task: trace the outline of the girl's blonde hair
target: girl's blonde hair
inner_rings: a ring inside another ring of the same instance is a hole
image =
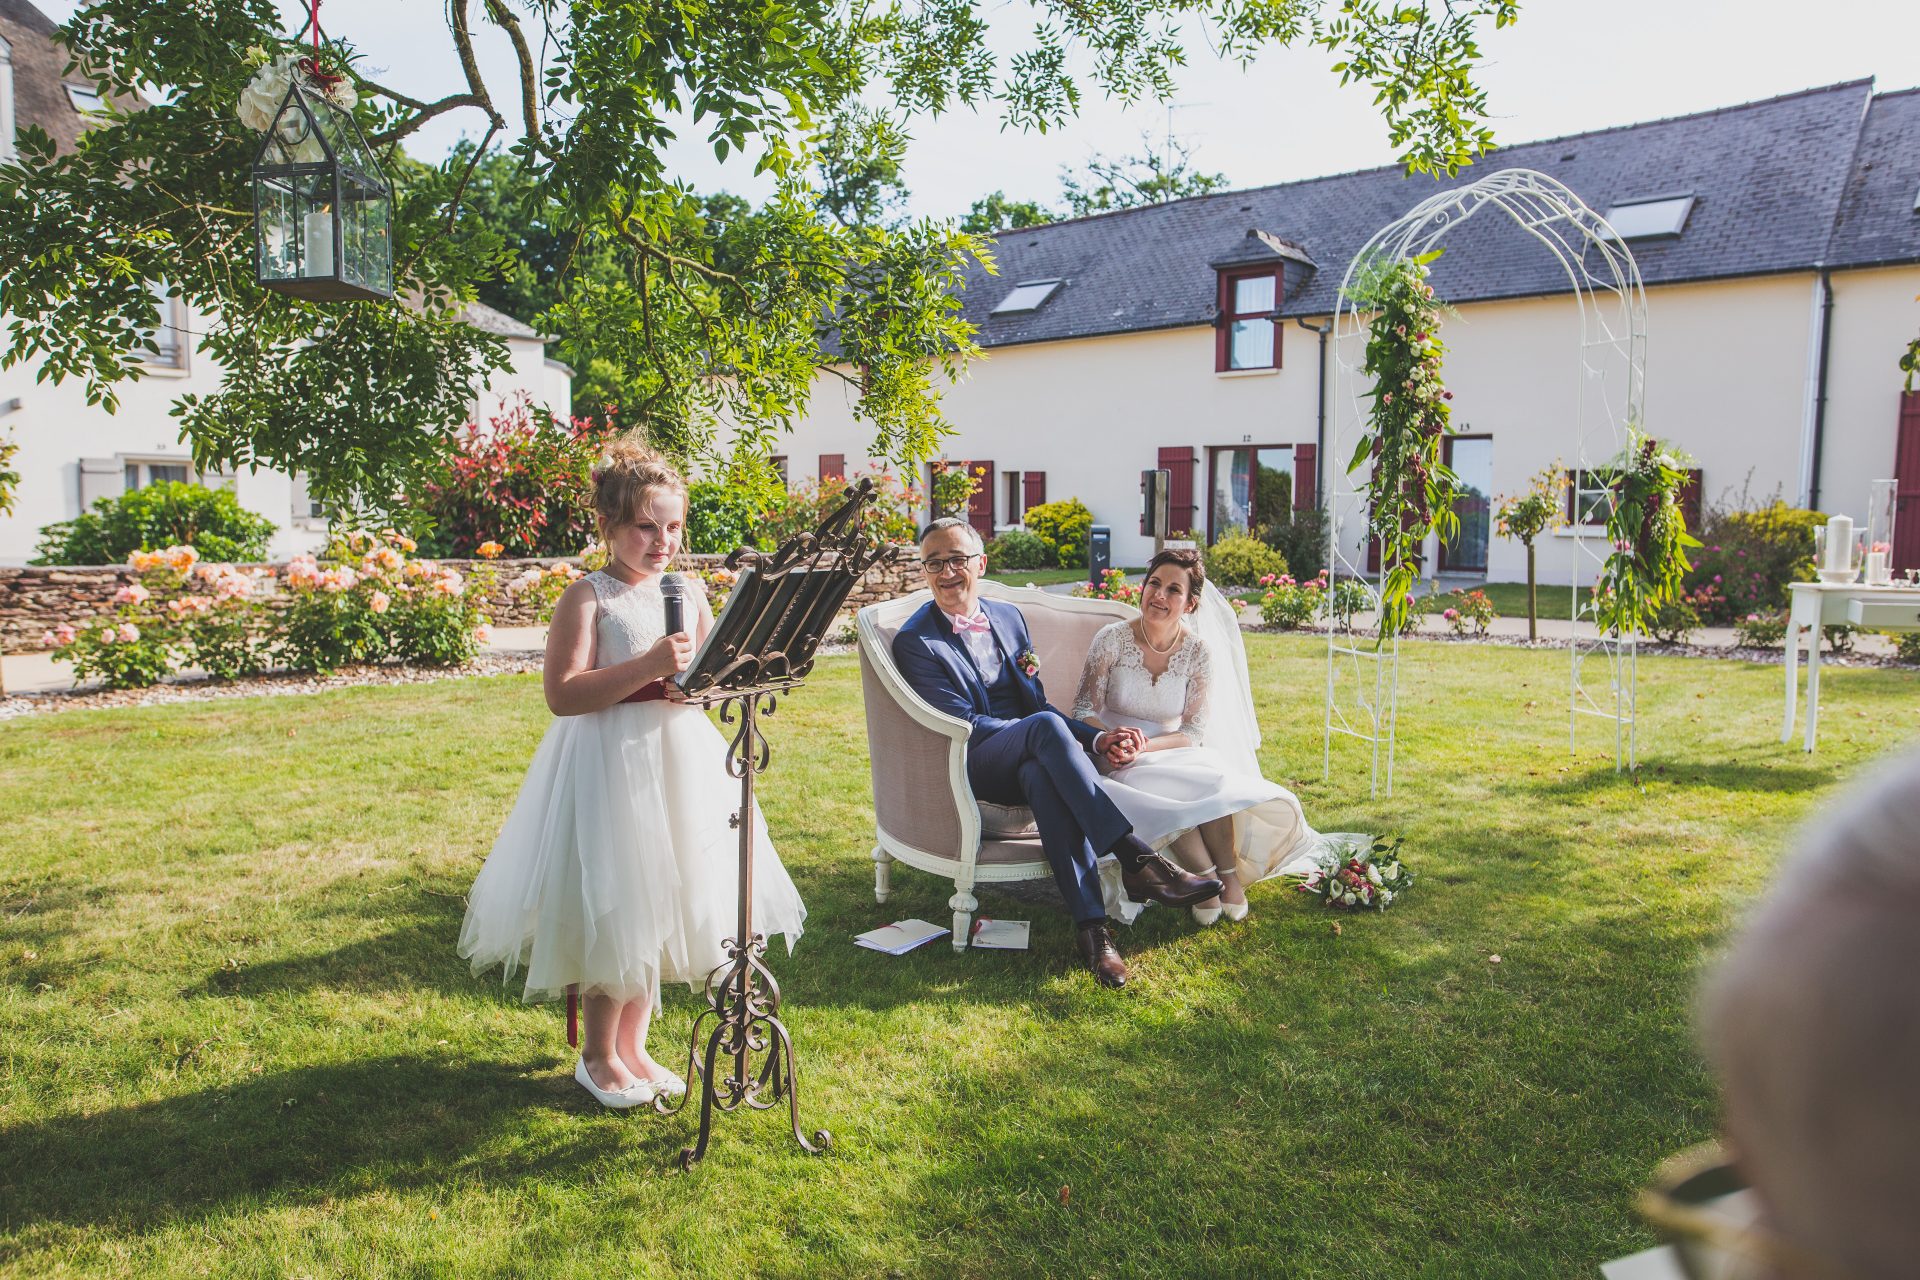
[[[635,437],[621,437],[607,446],[592,473],[594,509],[603,537],[611,530],[632,523],[639,517],[648,490],[663,489],[686,498],[688,487],[684,477],[671,463]]]

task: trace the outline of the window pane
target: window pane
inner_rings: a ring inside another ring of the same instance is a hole
[[[1271,368],[1273,364],[1274,327],[1269,320],[1233,321],[1230,337],[1229,369]]]
[[[1234,286],[1234,302],[1233,311],[1235,315],[1270,313],[1274,310],[1275,294],[1275,280],[1271,275],[1238,279]]]
[[[125,464],[124,473],[124,479],[125,489],[130,492],[138,490],[141,486],[140,469],[138,464]]]
[[[1446,566],[1450,570],[1469,572],[1486,571],[1490,529],[1490,494],[1492,486],[1492,441],[1487,439],[1455,439],[1450,444],[1451,465],[1459,478],[1459,495],[1453,508],[1460,522],[1456,537],[1447,546]]]
[[[185,464],[175,465],[152,464],[148,467],[149,483],[171,482],[184,483],[188,480],[188,468]]]
[[[1251,493],[1251,466],[1253,455],[1250,449],[1221,450],[1215,455],[1214,472],[1214,492],[1212,498],[1212,537],[1216,540],[1237,529],[1244,529],[1248,524]]]
[[[1292,452],[1290,448],[1258,450],[1251,506],[1250,526],[1256,528],[1271,528],[1288,523],[1292,504]]]

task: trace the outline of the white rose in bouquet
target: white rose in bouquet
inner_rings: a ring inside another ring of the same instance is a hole
[[[1376,866],[1369,864],[1366,868],[1366,877],[1374,886],[1381,886],[1383,882],[1380,872]]]
[[[272,125],[277,112],[290,87],[294,60],[291,55],[283,55],[261,67],[247,87],[241,92],[236,111],[237,117],[244,126],[263,133]]]

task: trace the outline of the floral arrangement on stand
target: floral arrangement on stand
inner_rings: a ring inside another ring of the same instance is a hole
[[[1074,587],[1072,593],[1076,597],[1111,600],[1138,606],[1140,599],[1140,587],[1127,582],[1125,572],[1120,569],[1105,570],[1099,583],[1082,583]]]
[[[1379,632],[1381,640],[1409,629],[1412,589],[1421,548],[1430,531],[1447,540],[1457,533],[1457,476],[1445,462],[1444,438],[1451,432],[1449,401],[1454,397],[1441,381],[1441,363],[1445,349],[1438,332],[1446,310],[1427,281],[1428,265],[1440,255],[1437,251],[1410,259],[1377,258],[1360,264],[1349,295],[1356,306],[1373,311],[1363,370],[1374,380],[1369,423],[1348,465],[1349,475],[1371,464],[1366,488],[1370,535],[1379,545],[1384,575],[1380,585]]]
[[[1612,505],[1606,524],[1610,550],[1593,593],[1593,615],[1602,632],[1618,634],[1650,634],[1661,607],[1682,598],[1684,576],[1690,568],[1685,549],[1702,545],[1687,531],[1679,500],[1692,460],[1628,424],[1628,445],[1622,457],[1597,473],[1611,491]]]
[[[1329,868],[1316,869],[1299,878],[1296,891],[1316,897],[1327,907],[1351,910],[1385,910],[1412,887],[1415,877],[1399,856],[1400,838],[1390,842],[1375,840],[1370,847]]]

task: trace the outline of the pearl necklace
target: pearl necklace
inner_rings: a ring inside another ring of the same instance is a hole
[[[1170,655],[1178,648],[1183,637],[1181,633],[1184,629],[1176,623],[1176,637],[1173,643],[1165,649],[1161,649],[1154,645],[1143,620],[1141,627],[1141,639],[1148,649],[1156,654],[1164,657]]]

